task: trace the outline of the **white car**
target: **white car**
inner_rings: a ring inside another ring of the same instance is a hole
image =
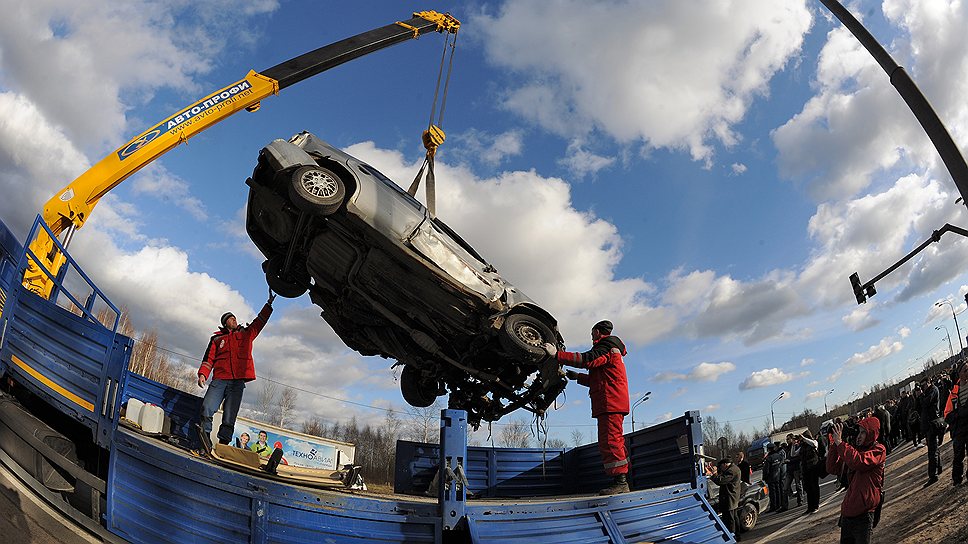
[[[566,380],[554,358],[547,357],[542,345],[547,342],[564,347],[555,318],[501,277],[468,243],[402,188],[375,169],[304,131],[289,140],[276,140],[261,150],[253,175],[246,182],[250,188],[246,223],[247,233],[267,259],[263,266],[270,289],[285,297],[298,297],[306,292],[323,311],[321,315],[347,345],[362,354],[395,359],[403,367],[400,378],[403,397],[412,406],[430,407],[438,396],[449,393],[449,407],[467,410],[469,423],[477,427],[481,420],[494,421],[518,407],[542,414],[565,387]]]

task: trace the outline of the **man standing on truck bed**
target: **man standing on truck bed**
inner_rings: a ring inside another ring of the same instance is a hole
[[[246,382],[252,381],[256,378],[252,353],[252,343],[264,327],[272,312],[272,303],[275,296],[270,290],[268,300],[254,321],[246,327],[239,326],[237,319],[230,311],[221,316],[221,327],[211,338],[198,371],[198,386],[203,388],[210,376],[212,378],[203,400],[201,410],[201,439],[207,448],[213,423],[213,416],[221,404],[224,410],[217,437],[220,444],[229,444],[234,434],[234,428],[238,414]]]
[[[591,400],[592,416],[598,420],[598,444],[606,474],[613,477],[613,484],[601,490],[599,494],[606,495],[629,492],[627,479],[628,461],[623,432],[624,416],[629,413],[629,398],[627,377],[623,357],[627,353],[624,343],[616,336],[611,335],[613,324],[606,320],[595,324],[591,331],[593,347],[584,353],[560,351],[551,343],[544,344],[546,352],[564,365],[590,370],[587,374],[568,370],[566,374],[568,378],[588,387]]]

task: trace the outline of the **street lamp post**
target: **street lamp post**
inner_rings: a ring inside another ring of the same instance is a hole
[[[635,432],[634,412],[635,408],[649,399],[652,391],[649,391],[641,398],[635,402],[632,406],[630,411],[632,423],[632,431]]]
[[[828,412],[828,411],[826,399],[828,395],[834,392],[834,390],[833,388],[825,394],[824,396],[825,416]]]
[[[946,327],[945,325],[940,325],[935,327],[935,330],[939,330],[943,327],[946,332],[946,334],[949,346],[949,355],[953,357],[953,347],[950,338],[950,333]]]
[[[947,300],[936,302],[935,307],[941,307],[943,303],[949,305],[956,327],[956,331],[959,341],[959,345],[960,349],[959,356],[964,350],[964,345],[961,337],[960,330],[954,308],[951,302]]]
[[[774,407],[774,403],[786,397],[786,393],[784,390],[771,404],[771,418],[773,426],[773,430],[776,430],[775,420]]]

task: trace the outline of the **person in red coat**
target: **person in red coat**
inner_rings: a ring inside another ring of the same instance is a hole
[[[841,508],[841,514],[839,524],[841,528],[841,543],[854,544],[869,544],[871,540],[871,533],[876,524],[875,515],[881,504],[886,452],[885,446],[877,441],[880,428],[880,422],[875,417],[868,417],[859,421],[859,432],[855,440],[855,447],[842,440],[843,423],[838,422],[834,424],[831,434],[831,445],[827,454],[826,466],[829,474],[840,474],[842,468],[846,466],[849,483]]]
[[[211,338],[197,374],[199,388],[210,382],[202,403],[200,431],[203,444],[210,445],[209,437],[212,430],[214,414],[221,405],[223,409],[222,421],[217,434],[219,443],[229,444],[232,438],[246,382],[256,379],[252,349],[253,342],[264,327],[272,312],[272,304],[275,296],[271,291],[268,300],[254,321],[247,326],[239,326],[237,319],[230,311],[221,316],[221,326]]]
[[[598,420],[598,444],[606,474],[613,477],[613,484],[601,490],[602,495],[628,492],[628,461],[623,431],[624,418],[629,412],[629,401],[628,384],[623,357],[628,353],[621,339],[611,334],[614,325],[609,321],[600,321],[591,330],[593,345],[590,350],[583,353],[560,351],[552,344],[544,344],[549,356],[555,356],[562,365],[589,370],[588,374],[567,370],[567,377],[588,388],[591,401],[592,417]]]

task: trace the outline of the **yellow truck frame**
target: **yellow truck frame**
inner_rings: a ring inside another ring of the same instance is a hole
[[[461,23],[451,15],[432,11],[415,12],[410,20],[397,22],[345,39],[293,58],[261,72],[251,71],[243,78],[200,99],[146,130],[105,157],[66,186],[43,206],[42,219],[66,247],[76,230],[82,227],[101,198],[130,176],[165,153],[211,126],[242,110],[253,112],[259,109],[262,100],[287,87],[349,61],[396,44],[433,32],[456,34]],[[49,298],[56,276],[66,260],[42,228],[37,238],[28,243],[38,262],[31,258],[23,279],[24,287],[45,298]]]

